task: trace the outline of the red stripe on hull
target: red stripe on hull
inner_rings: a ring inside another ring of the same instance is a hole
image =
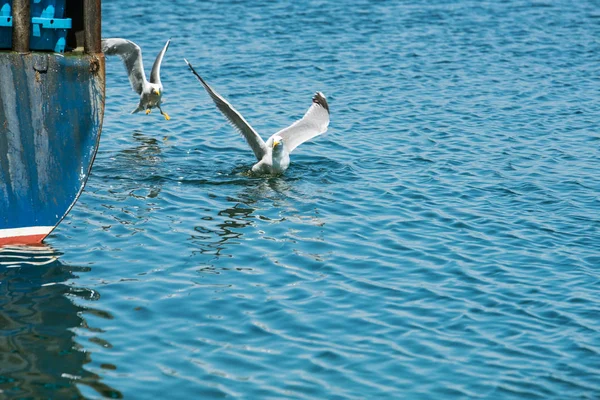
[[[32,235],[13,237],[0,238],[0,246],[5,245],[12,245],[16,244],[23,245],[37,244],[41,243],[43,239],[48,235],[46,234],[40,234],[36,235]]]

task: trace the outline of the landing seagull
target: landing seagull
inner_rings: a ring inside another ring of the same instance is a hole
[[[160,68],[165,53],[171,40],[167,41],[165,45],[156,58],[151,73],[149,82],[147,81],[143,66],[141,49],[138,45],[131,41],[119,38],[102,39],[102,50],[105,55],[118,55],[123,61],[127,70],[132,88],[140,95],[140,99],[138,107],[131,114],[145,110],[146,114],[150,113],[152,108],[157,107],[166,120],[170,119],[169,115],[162,110],[161,103],[163,87],[160,78]]]
[[[290,153],[298,146],[306,141],[327,131],[329,123],[329,108],[325,96],[320,92],[316,92],[312,99],[313,103],[303,117],[290,126],[281,130],[274,134],[265,142],[237,111],[221,96],[211,88],[195,70],[189,62],[185,60],[188,66],[204,87],[218,108],[236,129],[242,134],[253,151],[258,161],[252,168],[252,172],[259,174],[281,174],[288,168],[290,161]]]

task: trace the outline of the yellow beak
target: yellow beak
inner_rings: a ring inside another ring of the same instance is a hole
[[[273,148],[278,147],[276,146],[280,145],[281,142],[279,141],[274,141],[273,144]]]
[[[156,90],[156,94],[160,96],[160,91],[158,90]]]

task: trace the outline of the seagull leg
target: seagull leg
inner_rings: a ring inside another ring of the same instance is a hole
[[[170,116],[165,112],[164,113],[162,109],[159,105],[158,109],[159,108],[161,115],[163,115],[165,119],[166,120],[170,120]]]

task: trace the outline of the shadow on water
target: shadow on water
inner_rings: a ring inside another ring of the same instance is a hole
[[[48,246],[9,246],[0,248],[0,398],[32,398],[80,399],[84,397],[78,389],[79,384],[87,385],[103,396],[110,398],[122,398],[121,393],[100,382],[99,376],[84,370],[84,365],[91,361],[90,353],[83,350],[76,340],[75,328],[88,328],[82,314],[90,310],[74,303],[70,297],[88,300],[99,297],[95,291],[70,285],[66,282],[78,277],[73,273],[88,272],[89,268],[64,265],[59,259],[60,254]]]

